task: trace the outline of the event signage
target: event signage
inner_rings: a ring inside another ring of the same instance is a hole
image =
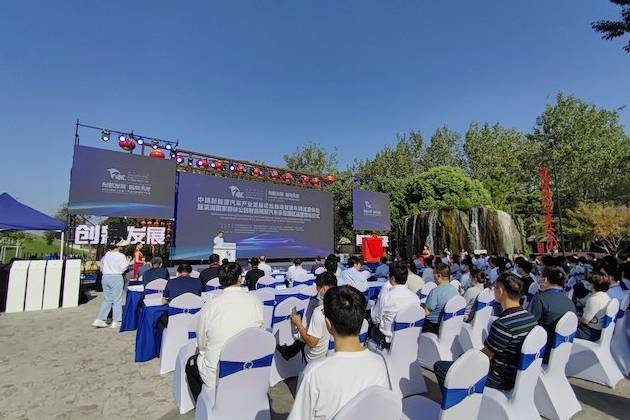
[[[176,162],[169,159],[160,159],[77,145],[74,150],[68,210],[72,214],[81,214],[105,216],[134,217],[166,219],[172,219],[174,212]]]
[[[353,228],[357,230],[382,231],[389,231],[391,228],[390,213],[390,202],[388,194],[366,190],[352,189],[353,207]]]
[[[137,243],[153,245],[164,245],[165,241],[166,231],[166,227],[139,227],[127,226],[127,238],[114,238],[114,240],[127,239],[132,245]],[[108,225],[78,225],[75,230],[74,243],[82,245],[89,245],[108,244]]]
[[[296,256],[325,255],[333,251],[333,215],[332,194],[320,190],[294,187],[279,184],[213,176],[179,173],[177,215],[175,234],[175,251],[171,259],[207,259],[213,248],[212,240],[219,230],[224,231],[225,241],[236,243],[238,258],[264,255],[274,258],[288,258]]]

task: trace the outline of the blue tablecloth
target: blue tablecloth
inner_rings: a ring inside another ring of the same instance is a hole
[[[132,291],[127,291],[126,303],[123,311],[121,327],[120,332],[132,331],[137,329],[138,322],[140,310],[140,305],[143,300],[144,296],[144,292]]]
[[[159,356],[162,338],[161,333],[156,329],[157,322],[163,313],[168,313],[168,305],[152,306],[145,306],[141,303],[141,309],[136,336],[135,349],[135,362],[143,362],[148,361]]]

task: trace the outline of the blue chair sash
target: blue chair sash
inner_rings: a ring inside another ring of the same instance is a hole
[[[476,312],[481,310],[486,307],[492,307],[494,304],[494,300],[492,300],[488,302],[483,302],[477,301],[476,303],[475,310]]]
[[[171,316],[185,313],[194,314],[195,314],[201,310],[201,308],[183,308],[169,307],[168,310],[169,316]]]
[[[616,320],[623,318],[625,315],[625,311],[621,309],[620,308],[616,316]]]
[[[135,281],[131,280],[128,282],[128,286],[139,286],[143,285],[143,282],[141,281]]]
[[[460,403],[466,399],[466,398],[475,394],[483,394],[484,389],[487,379],[487,374],[469,388],[465,389],[452,388],[454,389],[445,388],[441,388],[442,393],[441,408],[442,410],[446,410]]]
[[[144,289],[144,294],[147,295],[161,293],[163,293],[163,290],[151,289]]]
[[[419,295],[420,299],[424,299],[427,298],[428,295],[423,293],[420,293]]]
[[[560,346],[561,344],[566,343],[573,343],[576,336],[576,335],[575,331],[573,333],[567,336],[562,335],[558,333],[555,333],[553,345],[552,349],[553,348],[554,349]]]
[[[263,305],[265,306],[269,306],[274,307],[277,303],[275,299],[271,299],[273,300],[267,300],[263,301]]]
[[[518,369],[520,370],[524,370],[528,369],[531,364],[537,359],[543,357],[545,349],[544,345],[537,353],[531,354],[521,354],[519,361]]]
[[[297,294],[277,294],[275,300],[276,303],[279,303],[290,297],[294,297],[299,299],[302,300],[307,300],[311,298],[311,296],[300,293],[295,293]]]
[[[283,285],[286,284],[282,281],[283,282],[277,282],[269,284],[265,284],[257,283],[256,288],[258,289],[266,287],[272,288],[276,289],[274,288],[279,285]]]
[[[607,315],[605,315],[602,321],[602,328],[606,328],[610,326],[613,321],[613,318]]]
[[[189,331],[188,334],[188,338],[189,340],[196,339],[197,337],[197,336],[196,332],[192,331]]]
[[[328,349],[329,350],[333,350],[335,347],[335,342],[333,340],[329,340]]]
[[[455,312],[450,313],[448,312],[444,312],[443,314],[442,321],[447,321],[447,320],[456,316],[463,316],[465,313],[465,308],[463,308]]]
[[[223,378],[232,374],[251,369],[271,366],[273,359],[273,354],[269,354],[261,358],[250,361],[230,361],[220,360],[218,366],[219,374],[219,378]]]
[[[284,321],[290,319],[291,314],[288,315],[282,316],[275,316],[275,314],[272,318],[272,326],[276,324]],[[303,316],[304,310],[301,310],[297,312],[300,316]]]
[[[416,327],[422,327],[424,323],[424,318],[423,318],[413,322],[394,322],[393,325],[392,329],[394,332],[397,331],[409,328]]]
[[[214,290],[223,289],[223,286],[219,285],[220,286],[215,286],[208,284],[206,284],[205,289],[206,292],[212,291]]]

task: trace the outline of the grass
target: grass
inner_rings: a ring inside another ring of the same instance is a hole
[[[42,257],[47,254],[58,254],[60,250],[60,240],[54,240],[49,246],[44,237],[39,235],[27,233],[20,249],[20,258],[32,257],[33,259]],[[15,248],[11,249],[6,249],[5,256],[3,263],[7,262],[15,256]],[[77,249],[73,252],[83,255],[83,251]]]

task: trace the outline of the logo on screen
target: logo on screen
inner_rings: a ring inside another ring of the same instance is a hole
[[[231,186],[229,187],[232,197],[237,198],[244,198],[244,193],[240,191],[238,187],[234,186]]]
[[[363,202],[365,203],[365,208],[370,209],[372,209],[372,204],[368,201],[367,200]]]
[[[121,181],[125,181],[126,179],[125,175],[121,174],[121,173],[118,169],[112,168],[106,170],[109,172],[110,178],[116,180]]]

